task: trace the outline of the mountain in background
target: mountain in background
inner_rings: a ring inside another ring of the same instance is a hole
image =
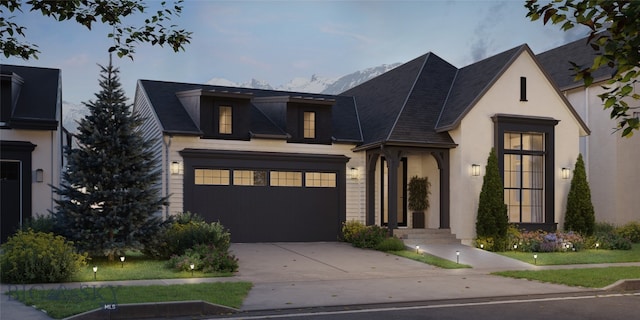
[[[296,78],[283,85],[275,86],[275,87],[264,81],[253,79],[247,82],[241,83],[236,83],[227,79],[217,78],[213,78],[205,84],[260,89],[285,91],[300,92],[330,94],[338,94],[369,80],[382,74],[402,64],[401,63],[389,64],[385,64],[380,66],[358,71],[338,78],[328,78],[319,76],[314,74],[309,78]]]
[[[367,81],[401,65],[401,63],[388,64],[383,65],[354,72],[350,74],[337,78],[328,78],[319,76],[314,74],[309,78],[295,78],[285,84],[274,87],[267,82],[254,79],[244,83],[236,83],[227,79],[217,78],[213,78],[205,84],[233,87],[240,87],[258,89],[327,94],[333,95],[338,94]],[[76,132],[78,126],[77,121],[89,113],[87,107],[82,104],[78,104],[66,101],[63,101],[63,126],[71,132]]]

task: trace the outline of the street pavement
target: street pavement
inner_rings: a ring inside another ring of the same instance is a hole
[[[240,309],[244,311],[255,311],[280,309],[393,303],[457,299],[588,292],[594,289],[574,287],[494,276],[491,272],[503,270],[533,270],[555,268],[607,267],[611,265],[581,265],[545,267],[531,265],[482,250],[462,245],[421,245],[419,250],[473,267],[462,269],[443,269],[378,251],[353,248],[349,244],[337,242],[315,243],[268,243],[232,244],[231,249],[239,260],[240,269],[234,277],[222,278],[176,279],[73,283],[38,285],[42,288],[77,288],[83,285],[139,285],[239,281],[253,282],[253,287]],[[29,320],[50,319],[46,314],[3,295],[0,300],[0,319],[12,319]],[[2,284],[1,289],[3,293],[20,287]],[[616,264],[640,266],[640,263]]]

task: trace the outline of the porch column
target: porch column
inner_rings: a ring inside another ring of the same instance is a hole
[[[450,172],[449,153],[449,149],[440,151],[432,152],[432,153],[438,165],[440,177],[440,229],[450,229]]]
[[[401,151],[385,150],[384,153],[388,171],[388,193],[387,197],[388,229],[393,230],[398,228],[398,214],[397,210],[398,206],[398,169],[401,157]]]
[[[366,176],[366,210],[365,208],[366,216],[366,225],[375,225],[375,218],[376,220],[375,212],[376,196],[375,198],[376,167],[380,154],[377,152],[371,152],[367,151]]]

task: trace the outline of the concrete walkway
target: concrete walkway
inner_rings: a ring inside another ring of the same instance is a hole
[[[421,246],[420,250],[456,262],[456,251],[460,252],[460,263],[471,265],[471,269],[447,270],[376,251],[358,249],[344,243],[330,242],[326,243],[279,243],[233,244],[231,250],[239,258],[240,268],[236,276],[227,278],[177,279],[75,283],[62,284],[67,288],[76,288],[82,285],[139,285],[239,281],[249,281],[255,284],[240,310],[247,311],[310,307],[389,303],[449,299],[495,297],[557,293],[568,293],[588,291],[593,289],[579,288],[492,276],[491,272],[499,270],[513,270],[550,268],[533,266],[492,253],[461,245],[441,245]],[[22,320],[49,319],[47,315],[31,307],[26,306],[3,295],[0,301],[0,319],[18,319]],[[2,292],[16,290],[16,286],[2,285]],[[39,287],[58,288],[61,284],[47,284]],[[575,265],[571,268],[596,267],[593,265]],[[639,262],[625,265],[640,265]],[[610,265],[597,265],[603,268]]]

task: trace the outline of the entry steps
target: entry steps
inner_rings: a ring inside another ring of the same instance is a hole
[[[450,229],[431,229],[427,228],[423,229],[417,229],[402,228],[398,229],[394,229],[393,234],[400,239],[407,245],[422,244],[422,245],[435,244],[461,244],[461,240],[457,239],[455,234],[452,234]]]

